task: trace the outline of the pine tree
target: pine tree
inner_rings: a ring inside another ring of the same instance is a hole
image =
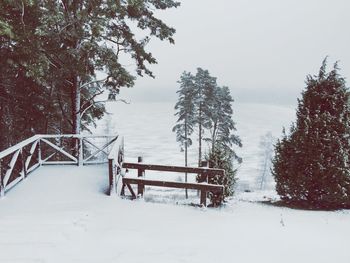
[[[173,128],[173,130],[176,134],[176,140],[180,143],[181,149],[185,154],[185,166],[189,165],[188,164],[188,147],[192,145],[192,141],[190,137],[193,132],[195,123],[194,120],[194,113],[193,96],[194,98],[193,89],[193,76],[187,72],[183,72],[178,83],[180,84],[180,88],[177,92],[179,96],[178,102],[176,103],[175,108],[176,111],[175,116],[177,116],[177,124]],[[185,180],[187,183],[187,172],[185,175]],[[188,193],[186,188],[186,198],[188,197]]]
[[[194,93],[193,102],[195,109],[195,122],[198,127],[198,165],[201,166],[202,154],[202,143],[204,136],[204,130],[210,127],[210,116],[214,106],[215,96],[215,91],[217,87],[216,78],[211,76],[210,75],[208,70],[204,70],[201,68],[197,68],[197,72],[194,78],[193,95]]]
[[[18,83],[17,78],[22,72],[30,84],[38,90],[37,98],[43,99],[47,104],[40,110],[45,112],[44,120],[26,127],[27,131],[33,130],[43,132],[36,127],[47,122],[48,132],[80,133],[81,128],[87,130],[89,125],[93,124],[95,119],[101,118],[105,112],[104,105],[94,103],[97,96],[107,90],[114,94],[122,87],[130,87],[134,85],[135,76],[122,65],[121,60],[130,58],[136,63],[136,74],[140,76],[146,75],[154,77],[147,65],[158,63],[153,55],[145,49],[151,38],[156,38],[174,43],[173,36],[176,30],[168,26],[160,19],[155,16],[154,10],[163,10],[179,6],[178,2],[172,0],[122,1],[112,1],[108,0],[94,1],[83,0],[69,1],[65,0],[59,1],[38,0],[26,1],[13,1],[5,0],[0,2],[0,68],[1,94],[6,94],[1,97],[1,109],[6,109],[9,113],[8,117],[16,127],[15,115],[11,115],[13,103],[12,98],[17,96],[10,87],[17,84],[20,89],[24,84],[29,87],[27,83]],[[96,79],[96,72],[103,72],[113,80],[113,85],[107,85],[106,78]],[[23,100],[16,100],[16,107],[23,108],[27,107]],[[139,28],[139,32],[143,32],[143,36],[136,35],[134,25]],[[23,139],[21,135],[15,141]],[[80,116],[83,111],[85,116]]]
[[[232,118],[233,114],[232,104],[234,100],[231,95],[228,87],[219,87],[217,86],[214,91],[213,100],[211,107],[212,107],[208,113],[209,120],[207,126],[211,136],[204,139],[211,144],[210,151],[214,152],[214,147],[219,148],[228,153],[235,159],[241,162],[242,160],[235,152],[233,148],[234,145],[241,147],[243,147],[240,138],[232,132],[236,131],[235,123]]]
[[[276,155],[273,162],[273,172],[276,182],[276,189],[282,200],[317,208],[350,207],[350,174],[349,165],[350,143],[349,139],[350,133],[350,118],[349,97],[344,79],[339,75],[337,63],[329,73],[326,72],[326,60],[324,60],[318,76],[308,76],[305,90],[302,94],[302,99],[298,101],[297,122],[291,128],[289,135],[285,134],[283,138],[277,144],[275,149]]]

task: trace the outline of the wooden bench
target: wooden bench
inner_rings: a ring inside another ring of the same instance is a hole
[[[138,188],[143,190],[139,194],[143,195],[144,186],[148,185],[151,186],[166,187],[175,188],[188,189],[199,190],[201,194],[200,195],[200,204],[206,206],[206,198],[208,192],[214,192],[218,194],[223,194],[224,188],[222,185],[216,185],[205,183],[188,183],[182,182],[166,181],[152,180],[141,178],[134,178],[124,177],[122,180],[123,185],[121,193],[122,196],[125,196],[125,187],[128,188],[132,196],[132,198],[136,198],[136,195],[131,186],[132,183],[138,185]]]
[[[220,185],[211,184],[207,183],[209,178],[217,175],[222,176],[224,175],[224,170],[204,167],[188,167],[176,166],[156,165],[152,164],[132,163],[128,163],[124,162],[122,166],[127,169],[138,169],[138,178],[123,177],[122,182],[122,186],[121,195],[124,196],[125,194],[125,187],[128,188],[133,198],[135,198],[139,195],[143,196],[144,190],[145,185],[153,186],[164,187],[188,189],[200,190],[200,204],[206,206],[206,198],[208,192],[212,192],[216,194],[223,195],[224,191],[224,186]],[[160,180],[152,180],[143,178],[145,170],[163,171],[172,172],[190,173],[199,174],[202,182],[200,183],[194,183],[180,182]],[[139,185],[138,186],[137,196],[136,194],[131,186],[133,184]]]

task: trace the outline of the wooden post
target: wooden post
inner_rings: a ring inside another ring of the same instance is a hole
[[[24,152],[22,148],[20,152],[21,157],[21,161],[23,176],[25,179],[27,176],[26,161],[24,154]]]
[[[82,137],[76,139],[78,140],[77,142],[79,151],[78,149],[78,165],[81,166],[83,165],[83,141]]]
[[[138,184],[138,193],[136,194],[141,195],[143,196],[144,192],[144,185],[140,184]],[[138,169],[138,177],[143,177],[144,175],[144,170],[142,169]],[[142,163],[143,161],[143,159],[140,155],[138,158],[138,163]]]
[[[198,178],[198,182],[200,183],[204,182],[208,182],[207,177],[208,179],[208,175],[206,174],[199,174]],[[200,167],[207,167],[208,163],[207,161],[201,161],[200,163]],[[202,199],[203,191],[197,191],[197,196],[200,195],[201,201],[201,205],[202,203]]]
[[[201,177],[202,181],[200,182],[207,182],[208,184],[208,174],[203,175],[202,173]],[[209,169],[208,163],[209,165],[208,161],[201,161],[201,167],[208,167]]]
[[[110,159],[108,160],[109,168],[109,194],[110,196],[115,194],[116,190],[115,189],[115,178],[114,163],[114,159]]]
[[[205,189],[202,189],[200,195],[200,204],[206,207],[206,201],[207,193]]]
[[[38,146],[38,162],[41,167],[42,163],[42,158],[41,145],[41,141],[39,138],[38,144],[37,148]]]

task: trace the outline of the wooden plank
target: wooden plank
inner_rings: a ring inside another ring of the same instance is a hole
[[[102,148],[96,151],[90,155],[90,156],[83,160],[83,162],[85,162],[89,160],[95,156],[99,153],[101,152],[115,141],[116,141],[118,137],[114,138],[103,146],[102,147]]]
[[[39,134],[31,137],[19,143],[0,152],[0,159],[1,159],[6,156],[13,153],[21,148],[30,144],[39,139],[52,138],[110,138],[117,137],[117,135],[87,135],[67,134],[62,135],[46,134]]]
[[[30,162],[37,146],[39,142],[39,140],[35,141],[32,145],[29,153],[29,155],[26,160],[25,165],[26,169],[28,169]]]
[[[136,199],[136,195],[129,183],[126,183],[126,185],[128,188],[134,199],[135,197]]]
[[[36,169],[40,166],[40,163],[37,163],[28,168],[27,172],[28,174],[35,170]]]
[[[100,164],[104,164],[108,163],[108,160],[104,160],[106,161],[89,161],[82,163],[85,165],[93,165]]]
[[[15,164],[18,158],[20,151],[20,149],[16,151],[13,156],[10,162],[9,166],[10,166],[8,170],[7,170],[3,180],[3,185],[6,189],[6,186],[13,170]]]
[[[206,206],[206,202],[207,192],[206,190],[201,190],[200,197],[200,204]]]
[[[47,140],[42,138],[41,140],[53,148],[58,151],[72,160],[76,163],[79,161],[73,156],[65,151],[61,148],[60,148],[54,144]]]
[[[27,170],[26,161],[25,154],[23,148],[22,148],[20,152],[22,164],[22,169],[21,173],[22,172],[25,178],[27,175]]]
[[[100,150],[100,148],[85,138],[83,141],[89,144],[95,148],[99,150]],[[102,150],[103,153],[107,156],[108,156],[108,153],[106,151]]]
[[[123,152],[124,144],[124,138],[121,136],[117,136],[116,139],[113,144],[111,148],[110,152],[108,156],[108,159],[115,159],[117,163],[118,161],[119,163],[119,157],[122,152]]]
[[[139,195],[143,196],[144,192],[144,184],[138,184],[138,195]],[[138,177],[142,177],[141,178],[145,176],[145,170],[143,169],[138,169]],[[140,155],[138,158],[138,163],[142,163],[143,161],[143,159]]]
[[[115,194],[116,190],[115,192],[115,180],[114,163],[114,159],[110,159],[109,161],[108,159],[109,176],[109,194],[110,196],[114,194]]]
[[[5,192],[9,191],[9,190],[19,183],[19,182],[23,180],[24,178],[25,177],[22,176],[18,177],[15,179],[5,187]]]
[[[40,134],[35,136],[39,136],[41,138],[110,138],[118,136],[116,134],[112,135],[108,135],[98,134],[94,135],[72,134]]]
[[[41,136],[35,135],[13,146],[8,148],[0,153],[0,159],[1,159],[6,156],[13,153],[22,148],[32,143],[36,140],[40,138],[40,137]]]
[[[211,168],[191,167],[176,166],[160,165],[149,164],[139,163],[134,163],[124,162],[123,164],[123,168],[134,169],[149,170],[160,171],[177,172],[190,173],[201,174],[205,174],[209,176],[221,175],[222,176],[226,172],[222,169]]]
[[[124,184],[138,184],[154,186],[165,187],[175,188],[190,189],[198,190],[215,191],[221,191],[223,192],[224,187],[221,185],[216,185],[205,183],[189,183],[181,182],[165,181],[153,180],[141,178],[131,178],[125,177],[122,179]]]
[[[41,164],[43,165],[69,165],[76,164],[76,162],[74,161],[46,161]]]
[[[43,160],[40,160],[39,158],[39,163],[40,165],[44,163],[54,156],[56,153],[55,151],[54,153],[53,153],[47,157]],[[40,151],[40,148],[39,149]]]

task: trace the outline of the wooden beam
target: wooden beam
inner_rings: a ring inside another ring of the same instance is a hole
[[[99,150],[100,150],[100,148],[85,138],[84,139],[83,141],[89,144],[95,148]],[[103,153],[107,156],[108,156],[108,153],[106,151],[102,150]]]
[[[153,180],[141,178],[131,178],[125,177],[121,180],[123,180],[123,184],[138,184],[154,186],[165,187],[175,188],[190,189],[198,190],[213,191],[221,191],[223,192],[224,187],[221,185],[216,185],[205,183],[189,183],[181,182],[165,181]]]
[[[73,156],[65,151],[61,148],[60,148],[54,144],[47,140],[42,138],[41,140],[50,146],[58,151],[72,160],[76,163],[79,161]]]
[[[218,175],[222,176],[226,173],[223,169],[209,168],[204,168],[176,166],[160,165],[148,164],[138,163],[134,163],[124,162],[123,164],[123,168],[134,169],[149,170],[160,171],[177,172],[190,173],[201,174],[205,174],[209,176],[213,176]]]
[[[29,167],[30,162],[37,146],[39,142],[39,139],[33,143],[30,150],[29,155],[26,160],[25,165],[26,169],[30,168]]]
[[[200,204],[204,206],[206,206],[207,191],[205,190],[201,190],[200,195]]]
[[[13,170],[15,164],[18,158],[20,151],[20,149],[18,150],[14,153],[9,165],[10,167],[6,172],[6,173],[3,180],[3,185],[5,188],[6,190],[6,186]]]
[[[129,183],[126,183],[126,185],[132,195],[133,198],[136,198],[136,195]]]
[[[35,135],[31,137],[11,147],[6,149],[6,150],[0,152],[0,159],[1,159],[6,156],[11,154],[28,145],[32,143],[41,137],[39,135]]]
[[[110,145],[116,140],[117,140],[118,137],[114,138],[103,146],[102,147],[102,148],[96,151],[90,155],[90,156],[83,160],[83,162],[85,162],[89,160],[93,157],[97,155],[97,154],[101,152]]]

